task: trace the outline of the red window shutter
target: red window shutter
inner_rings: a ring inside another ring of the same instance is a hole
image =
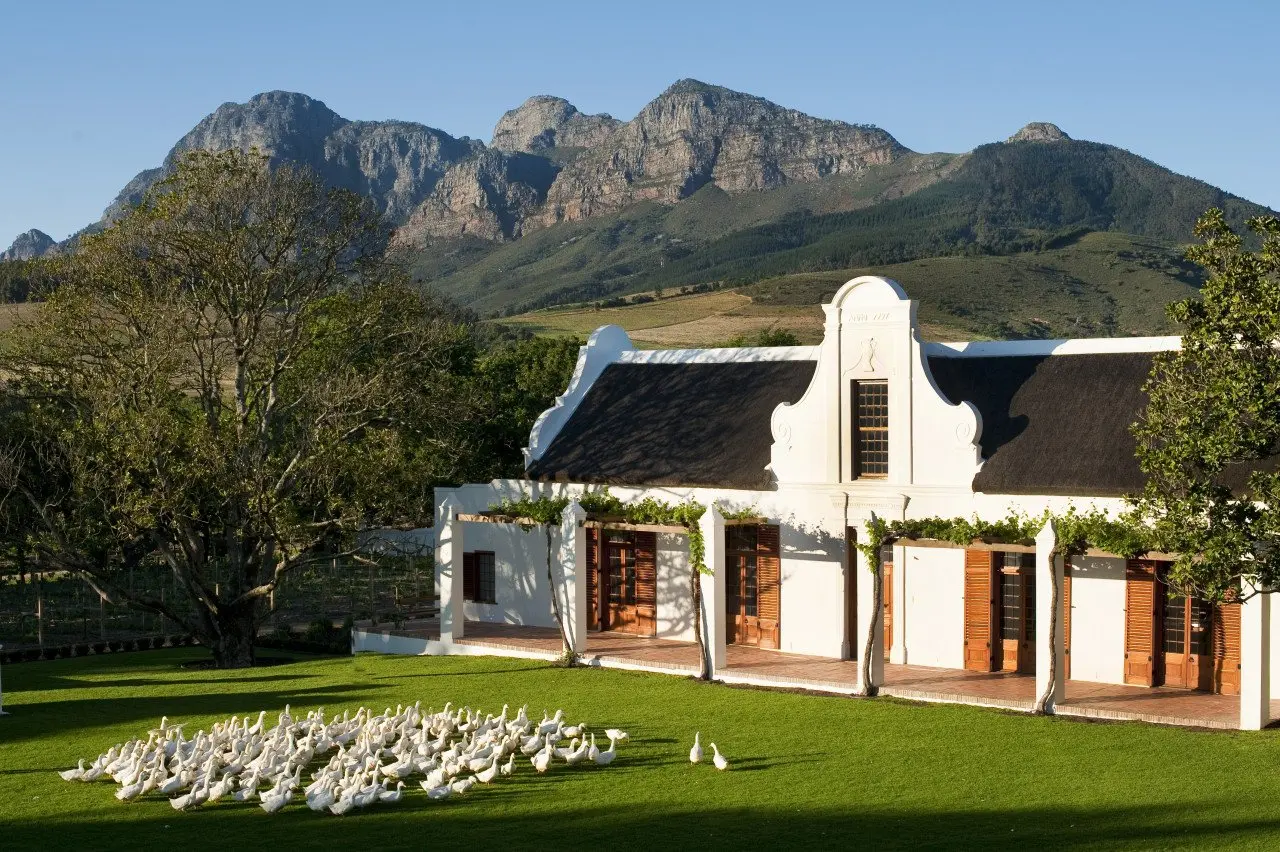
[[[980,672],[994,671],[994,612],[993,551],[968,549],[965,553],[965,578],[964,668],[968,670]]]
[[[1063,632],[1065,648],[1065,677],[1070,679],[1071,669],[1070,646],[1071,642],[1071,566],[1069,560],[1064,567],[1063,594]]]
[[[463,554],[463,587],[464,599],[468,601],[475,601],[477,592],[477,572],[475,554],[471,552],[467,552]]]
[[[656,534],[651,531],[640,531],[635,533],[634,539],[636,574],[636,607],[637,629],[640,635],[652,635],[656,633]]]
[[[1126,577],[1126,613],[1124,655],[1124,683],[1149,686],[1154,685],[1155,669],[1156,595],[1154,562],[1132,559],[1127,562]]]
[[[759,628],[759,647],[776,649],[780,647],[780,528],[776,525],[759,525],[757,532],[757,613]]]
[[[586,540],[587,552],[586,557],[588,612],[588,629],[599,629],[600,622],[598,588],[599,590],[599,552],[600,532],[598,528],[590,527],[586,530]]]
[[[1229,695],[1238,695],[1240,691],[1240,604],[1236,603],[1215,604],[1213,626],[1213,692]]]
[[[883,642],[886,655],[892,647],[894,602],[893,593],[893,572],[894,568],[891,549],[885,548],[881,556],[883,617],[883,627],[884,633]]]

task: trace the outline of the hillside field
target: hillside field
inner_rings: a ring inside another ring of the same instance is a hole
[[[496,321],[542,334],[587,334],[603,324],[617,324],[628,331],[637,345],[652,348],[716,346],[739,334],[750,336],[767,327],[792,331],[805,343],[816,343],[822,336],[822,305],[847,280],[872,273],[897,280],[917,302],[923,337],[930,340],[1125,336],[1177,333],[1163,311],[1168,303],[1196,295],[1198,279],[1176,249],[1159,241],[1111,233],[1090,233],[1061,248],[1003,256],[967,256],[931,258],[883,266],[786,275],[737,288],[689,296],[672,296],[641,304],[603,309],[581,306],[536,311]]]

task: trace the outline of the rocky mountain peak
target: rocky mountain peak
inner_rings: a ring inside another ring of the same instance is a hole
[[[1010,142],[1049,142],[1066,141],[1072,139],[1067,134],[1054,124],[1046,122],[1030,122],[1005,141]]]
[[[37,229],[31,229],[17,237],[6,251],[0,254],[0,261],[27,260],[44,256],[54,249],[55,241],[47,234]]]
[[[496,124],[490,145],[502,151],[533,153],[558,148],[592,148],[622,123],[607,114],[585,115],[566,99],[547,95],[538,95],[528,99],[520,106],[505,113]]]
[[[877,128],[817,118],[758,97],[691,79],[681,79],[644,107],[634,119],[619,126],[597,145],[566,166],[548,192],[547,206],[540,218],[543,224],[585,218],[645,200],[674,203],[710,183],[731,194],[820,179],[829,175],[860,172],[871,166],[889,162],[908,151],[886,132]]]

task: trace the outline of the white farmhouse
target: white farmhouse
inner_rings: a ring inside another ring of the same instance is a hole
[[[869,573],[855,544],[870,518],[1007,517],[1011,509],[1033,515],[1070,506],[1116,511],[1142,484],[1130,428],[1146,399],[1141,391],[1155,352],[1178,347],[1177,337],[941,344],[920,341],[914,304],[894,281],[867,276],[847,282],[825,306],[825,337],[814,347],[638,351],[619,327],[603,326],[584,345],[570,387],[532,428],[524,478],[438,490],[436,528],[441,597],[440,635],[421,652],[453,653],[486,624],[552,627],[552,588],[559,597],[575,647],[589,654],[595,642],[622,632],[667,647],[694,641],[687,537],[672,531],[612,528],[587,522],[575,505],[552,535],[554,585],[549,584],[545,531],[461,520],[511,496],[579,493],[604,486],[627,502],[651,495],[670,502],[691,499],[714,507],[702,520],[711,575],[703,578],[707,634],[717,677],[733,678],[735,654],[750,655],[759,674],[761,654],[828,665],[819,679],[830,687],[834,661],[857,660],[871,620],[881,618],[868,664],[878,682],[907,684],[910,672],[929,674],[931,685],[898,694],[1015,706],[1052,686],[1059,712],[1122,717],[1148,695],[1202,697],[1202,705],[1127,715],[1158,720],[1229,718],[1230,727],[1257,728],[1268,724],[1272,651],[1270,595],[1220,607],[1178,595],[1163,584],[1161,562],[1096,554],[1054,565],[1042,536],[1040,546],[942,547],[920,541],[885,549],[884,612],[872,612]],[[1058,637],[1049,636],[1049,583],[1057,570],[1065,603]],[[724,523],[720,511],[748,509],[765,523]],[[1057,684],[1047,684],[1050,654],[1061,654]],[[1013,689],[1020,703],[1000,698]]]

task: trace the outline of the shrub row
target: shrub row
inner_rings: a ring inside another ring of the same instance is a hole
[[[134,651],[140,651],[197,644],[193,637],[186,635],[164,635],[109,641],[86,642],[39,648],[24,648],[0,651],[0,664],[5,664]]]

